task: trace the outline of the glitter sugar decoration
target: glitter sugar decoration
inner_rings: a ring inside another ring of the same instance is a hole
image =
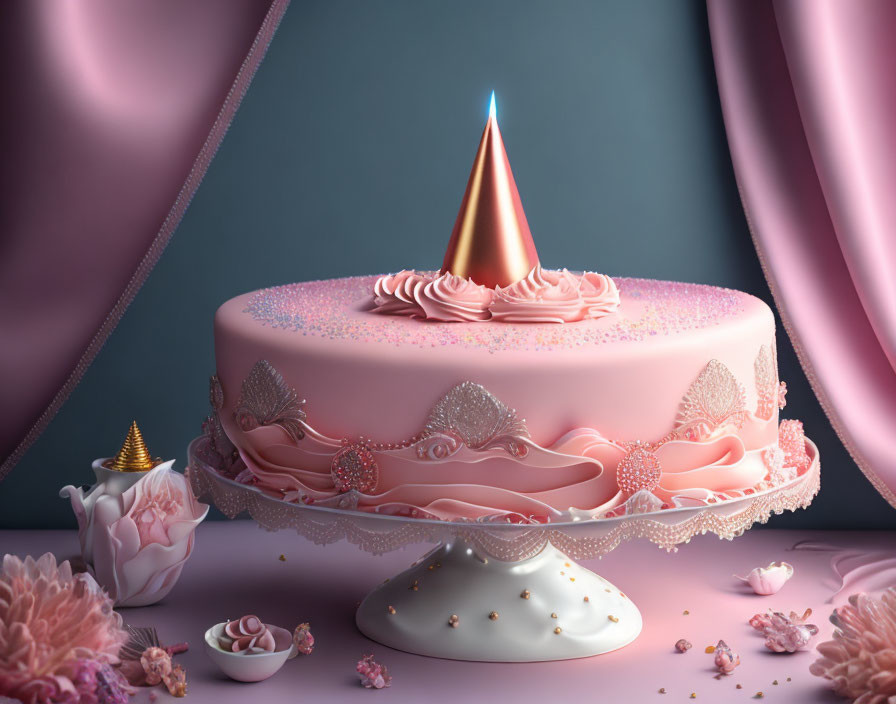
[[[617,483],[621,491],[628,496],[632,495],[642,490],[653,491],[659,484],[663,472],[658,458],[645,444],[637,442],[629,445],[629,450],[617,466],[616,475]]]
[[[711,359],[684,396],[675,429],[689,439],[698,440],[727,424],[740,428],[746,416],[744,389],[727,367],[717,359]]]
[[[296,442],[304,437],[303,423],[307,417],[303,408],[305,401],[299,399],[295,391],[285,381],[280,373],[266,360],[258,360],[242,384],[240,397],[234,413],[235,420],[243,431],[249,431],[261,426],[278,425]]]
[[[757,404],[755,415],[762,420],[769,420],[773,417],[775,410],[779,403],[778,392],[777,366],[774,348],[767,345],[762,345],[754,362],[755,382],[757,397]]]
[[[425,426],[425,433],[432,435],[452,435],[461,439],[465,445],[477,451],[499,446],[515,456],[523,456],[528,448],[518,440],[530,436],[523,420],[518,418],[516,412],[505,405],[481,385],[466,381],[452,388],[434,407]]]
[[[378,467],[373,453],[368,446],[360,442],[348,443],[333,458],[331,466],[331,474],[336,490],[343,493],[353,490],[366,494],[374,493],[378,479]]]
[[[662,336],[673,336],[720,325],[742,313],[750,303],[749,295],[737,291],[704,285],[614,277],[622,296],[622,307],[616,316],[566,325],[546,324],[522,324],[482,325],[478,323],[434,323],[424,325],[408,319],[376,315],[370,311],[370,291],[378,277],[368,276],[304,282],[260,290],[248,296],[243,311],[260,325],[324,339],[383,344],[397,347],[444,348],[452,346],[483,349],[493,353],[505,350],[547,351],[642,341]]]
[[[809,465],[810,459],[807,454],[805,444],[805,437],[802,422],[797,420],[782,420],[779,426],[779,438],[778,443],[784,454],[784,467],[795,467],[801,475]]]

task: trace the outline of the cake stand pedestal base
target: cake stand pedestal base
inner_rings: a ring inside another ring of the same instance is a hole
[[[601,654],[623,647],[639,635],[643,623],[639,610],[621,591],[601,577],[580,566],[549,544],[534,557],[516,562],[505,562],[481,556],[460,539],[439,546],[405,571],[381,584],[364,599],[356,614],[356,625],[365,636],[392,648],[428,656],[471,661],[524,662],[572,659]]]

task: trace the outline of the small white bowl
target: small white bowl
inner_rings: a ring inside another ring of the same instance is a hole
[[[259,682],[272,676],[289,660],[297,656],[297,650],[292,640],[292,634],[285,629],[267,624],[266,625],[274,637],[276,649],[272,652],[249,654],[242,654],[225,651],[218,646],[219,639],[224,633],[226,622],[221,622],[205,631],[206,651],[215,664],[229,677],[235,680],[245,682]]]

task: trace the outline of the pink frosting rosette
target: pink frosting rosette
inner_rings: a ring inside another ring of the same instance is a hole
[[[565,323],[602,317],[616,311],[620,304],[619,292],[613,280],[606,275],[590,272],[579,275],[565,269],[557,271],[544,269],[538,264],[525,278],[506,287],[491,288],[477,284],[472,280],[449,273],[441,274],[423,273],[407,270],[380,277],[374,285],[373,308],[376,313],[408,316],[440,322],[478,322],[491,320],[515,323]]]
[[[94,508],[92,537],[94,565],[97,580],[108,592],[118,606],[142,606],[158,602],[173,588],[186,561],[193,549],[195,529],[207,514],[209,507],[198,502],[184,476],[171,468],[172,460],[156,467],[120,495],[108,494],[98,497]]]
[[[224,634],[219,640],[219,644],[222,649],[235,653],[252,654],[256,653],[273,652],[276,647],[275,638],[266,625],[256,615],[246,615],[237,620],[227,622],[224,629]]]
[[[584,272],[580,278],[580,293],[585,305],[586,317],[597,318],[615,312],[620,304],[620,295],[617,287],[612,278],[606,275],[593,272]]]
[[[374,302],[376,312],[386,314],[425,317],[423,310],[418,301],[418,293],[430,280],[424,275],[412,270],[403,270],[395,274],[380,277],[374,285]]]
[[[496,321],[538,323],[561,323],[582,320],[585,316],[585,303],[580,292],[580,282],[578,278],[566,270],[557,271],[545,270],[539,264],[523,279],[507,287],[498,287],[495,292],[495,298],[491,307],[492,319]]]
[[[425,319],[447,322],[455,321],[459,322],[480,321],[490,319],[489,307],[494,297],[494,291],[463,277],[447,273],[437,277],[415,291],[417,302],[423,310]]]

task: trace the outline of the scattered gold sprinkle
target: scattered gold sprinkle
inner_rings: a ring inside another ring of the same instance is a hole
[[[457,615],[456,614],[452,614],[449,619],[447,624],[453,628],[457,628],[458,626],[459,620]]]
[[[736,689],[742,689],[742,684],[739,683],[736,685]]]
[[[610,614],[609,616],[608,614],[608,619],[612,622],[616,623],[620,620],[619,619],[617,616]]]
[[[528,590],[523,590],[520,595],[521,598],[525,599],[529,599],[530,597],[530,591]]]
[[[778,680],[774,680],[772,684],[774,685],[778,685],[779,684]]]
[[[605,588],[604,592],[611,593],[611,590],[609,588]]]
[[[419,587],[418,580],[414,580],[411,585],[410,584],[409,590],[418,591]]]
[[[396,610],[393,605],[389,605],[387,608],[387,612],[392,615],[396,614]]]
[[[764,695],[762,691],[758,691],[755,695],[755,698],[760,699],[764,697]]]
[[[792,680],[792,678],[791,677],[787,677],[786,680],[787,682],[791,682]]]
[[[572,582],[575,582],[576,577],[571,577],[568,579]]]
[[[498,614],[496,611],[492,611],[489,615],[489,619],[495,622],[498,618]]]
[[[567,562],[563,564],[568,568],[572,566],[571,565],[569,562]]]
[[[714,653],[715,651],[715,646],[711,645],[705,648],[705,653],[710,654]]]
[[[684,610],[683,613],[683,615],[689,615],[689,610]]]
[[[694,692],[693,691],[690,695],[691,700],[692,699],[696,699],[697,697],[696,693]]]
[[[565,575],[565,571],[560,571],[560,575],[563,576]]]
[[[559,626],[554,629],[554,633],[556,634],[560,634],[562,631],[562,630]]]
[[[588,596],[584,596],[584,602],[589,602],[590,600]]]
[[[619,594],[622,598],[627,598],[625,594],[626,593],[624,593],[620,591]]]
[[[558,617],[557,613],[556,612],[552,612],[551,614],[551,618],[553,619],[557,619]]]
[[[280,554],[279,558],[279,561],[284,562],[286,561],[286,558],[285,554]]]
[[[435,564],[430,564],[427,569],[430,571],[434,570],[435,568]]]
[[[658,690],[658,691],[660,694],[664,694],[666,693],[666,689],[663,687]]]

